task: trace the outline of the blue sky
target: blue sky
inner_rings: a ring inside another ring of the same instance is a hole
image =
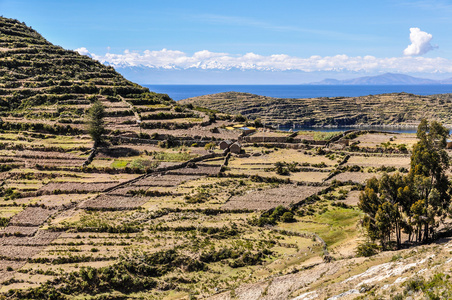
[[[51,42],[67,49],[73,49],[113,66],[130,78],[141,83],[202,83],[210,77],[197,76],[193,70],[216,72],[216,83],[236,83],[232,74],[238,70],[245,73],[240,80],[244,83],[269,83],[260,80],[282,83],[287,81],[287,72],[296,73],[298,83],[324,77],[345,78],[393,72],[433,78],[452,77],[452,40],[450,36],[452,25],[452,1],[385,1],[329,1],[325,0],[309,1],[251,1],[245,0],[211,1],[182,1],[177,0],[157,1],[102,1],[0,0],[0,14],[6,17],[19,19],[35,29]],[[190,80],[184,81],[182,74],[190,69]],[[250,72],[250,79],[246,81],[246,73]]]

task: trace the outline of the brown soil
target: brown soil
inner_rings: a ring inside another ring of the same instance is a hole
[[[155,176],[150,176],[136,182],[132,185],[139,186],[145,186],[152,187],[150,186],[158,187],[156,186],[165,187],[173,187],[177,186],[183,182],[188,181],[194,180],[200,178],[200,176],[188,176],[168,175],[159,175]]]
[[[3,282],[15,276],[16,273],[11,271],[7,271],[7,268],[10,267],[14,270],[17,270],[21,268],[25,263],[26,262],[18,261],[14,261],[0,260],[0,282]]]
[[[0,244],[2,247],[6,245],[15,246],[44,246],[49,244],[61,234],[58,232],[52,232],[44,230],[38,230],[34,236],[28,237],[23,237],[9,236],[0,238]]]
[[[105,195],[101,195],[93,199],[89,199],[80,205],[79,208],[100,209],[116,209],[114,210],[132,209],[137,208],[149,200],[149,197],[129,197],[121,196]]]
[[[85,182],[51,182],[42,187],[39,191],[46,192],[52,192],[56,190],[63,191],[69,191],[76,192],[80,193],[99,192],[117,185],[120,182],[89,182],[91,183]]]
[[[82,161],[86,160],[86,158],[82,158],[75,155],[69,153],[51,152],[38,151],[30,150],[20,150],[16,151],[11,151],[10,154],[12,158],[17,157],[33,159],[50,159],[54,160],[58,159],[67,160],[78,160]]]
[[[39,227],[33,227],[15,226],[8,226],[1,230],[0,231],[0,236],[5,235],[17,235],[28,236],[32,236],[37,232],[38,228]]]
[[[211,166],[203,165],[205,166],[188,167],[171,171],[166,172],[172,175],[203,175],[214,176],[218,174],[219,174],[220,170],[221,170],[221,166]]]
[[[330,182],[334,180],[336,180],[344,182],[351,181],[357,183],[363,183],[367,180],[371,178],[376,177],[378,178],[381,175],[374,173],[354,172],[345,172],[337,175],[328,180],[328,182]]]
[[[390,156],[392,157],[386,156],[351,156],[346,165],[358,165],[362,167],[376,167],[387,166],[385,167],[392,166],[397,168],[404,167],[408,169],[410,166],[410,156],[403,157],[403,156],[398,157]]]
[[[47,220],[50,216],[56,212],[56,210],[47,209],[39,207],[28,207],[10,219],[10,225],[23,226],[39,226]]]
[[[45,205],[46,208],[51,209],[58,209],[62,208],[72,202],[79,202],[87,198],[93,196],[88,194],[71,194],[66,194],[52,195],[54,194],[47,195],[43,195],[38,197],[20,198],[15,201],[19,204],[23,203],[25,204],[30,203],[30,201],[34,202],[38,205]]]
[[[357,206],[359,202],[359,196],[361,192],[359,191],[350,191],[347,196],[347,197],[344,201],[340,201],[348,205],[355,206]]]
[[[79,167],[83,165],[84,160],[82,159],[77,160],[77,159],[66,160],[56,159],[58,160],[52,159],[44,159],[40,158],[42,159],[25,159],[25,167],[28,168],[32,168],[36,166],[36,165],[45,166],[62,166],[62,165],[66,167]]]
[[[36,255],[40,252],[46,247],[42,246],[27,246],[19,245],[21,246],[12,245],[8,245],[2,244],[0,241],[1,249],[1,255],[9,259],[14,259],[25,260],[29,258],[31,258]],[[0,262],[4,262],[4,260],[0,261]]]
[[[286,186],[288,185],[276,188],[259,190],[250,190],[246,195],[234,196],[222,207],[226,209],[235,209],[242,208],[258,210],[265,210],[273,208],[279,205],[282,205],[288,207],[290,204],[299,202],[308,197],[324,189],[326,187],[302,186]]]

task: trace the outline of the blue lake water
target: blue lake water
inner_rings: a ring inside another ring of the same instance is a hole
[[[279,98],[307,98],[330,97],[354,97],[388,93],[398,93],[403,92],[421,95],[427,95],[448,93],[452,93],[452,85],[356,85],[258,85],[142,85],[155,92],[168,94],[173,99],[177,101],[188,98],[205,95],[231,91],[248,93]]]

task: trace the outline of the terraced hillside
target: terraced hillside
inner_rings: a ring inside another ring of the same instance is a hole
[[[112,69],[89,58],[53,45],[27,26],[15,20],[0,18],[0,45],[1,115],[0,130],[0,298],[23,299],[82,297],[119,299],[128,298],[181,298],[196,295],[207,296],[245,282],[254,282],[275,272],[287,272],[295,262],[318,258],[323,251],[321,240],[308,231],[295,233],[266,228],[256,223],[261,210],[281,206],[273,216],[278,218],[288,211],[287,207],[329,187],[302,184],[294,188],[290,180],[225,173],[223,152],[215,147],[217,140],[238,138],[240,132],[221,128],[232,124],[229,118],[206,110],[176,105],[167,95],[153,93],[126,80]],[[95,149],[87,131],[87,111],[97,100],[105,107],[106,142]],[[285,194],[299,191],[300,197],[291,197],[290,201],[266,200],[265,206],[245,207],[239,204],[247,194],[262,189]],[[293,262],[279,266],[288,254],[293,255]],[[355,218],[358,213],[351,209],[339,209]],[[299,247],[304,255],[294,255]]]
[[[247,123],[234,123],[231,117],[208,109],[176,104],[166,95],[153,93],[126,80],[112,69],[79,54],[52,45],[35,32],[18,21],[0,18],[1,115],[0,134],[0,299],[277,299],[315,299],[401,295],[425,296],[434,293],[449,296],[452,288],[448,282],[450,258],[449,244],[408,249],[394,254],[382,253],[371,258],[356,257],[356,247],[364,238],[360,224],[362,212],[357,206],[360,191],[366,179],[409,170],[409,152],[416,140],[415,136],[363,132],[347,134],[269,132],[261,128],[253,135],[244,137],[238,128]],[[87,131],[87,112],[98,100],[106,108],[104,141],[96,149]],[[217,146],[222,139],[241,140],[241,153],[226,153]],[[437,255],[434,261],[421,256],[427,253]],[[450,223],[441,224],[446,230]]]
[[[51,44],[34,30],[15,20],[0,18],[0,115],[3,121],[3,128],[8,129],[13,128],[31,129],[59,134],[77,135],[85,132],[84,125],[84,115],[93,101],[100,100],[106,108],[106,126],[110,134],[117,136],[141,132],[144,137],[155,134],[179,136],[206,136],[207,140],[215,136],[208,127],[200,130],[201,126],[209,125],[213,116],[206,113],[178,106],[167,95],[154,93],[125,79],[112,68],[105,66],[90,58]],[[189,135],[184,129],[192,128]],[[216,134],[220,139],[222,134]]]
[[[411,94],[401,93],[374,95],[359,97],[314,98],[310,99],[284,99],[261,96],[246,93],[228,92],[191,98],[179,101],[182,103],[205,107],[234,115],[240,114],[251,119],[260,119],[268,124],[295,124],[303,126],[354,125],[417,125],[422,118],[426,118],[430,120],[436,120],[448,126],[452,125],[452,116],[450,112],[452,108],[452,95],[448,94],[429,96],[419,96]]]

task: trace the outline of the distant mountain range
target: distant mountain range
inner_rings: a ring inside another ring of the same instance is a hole
[[[374,76],[359,77],[357,78],[344,80],[330,79],[325,79],[319,82],[310,83],[310,85],[425,85],[448,84],[452,84],[452,77],[447,79],[441,80],[435,80],[415,77],[403,74],[385,73],[385,74]]]

